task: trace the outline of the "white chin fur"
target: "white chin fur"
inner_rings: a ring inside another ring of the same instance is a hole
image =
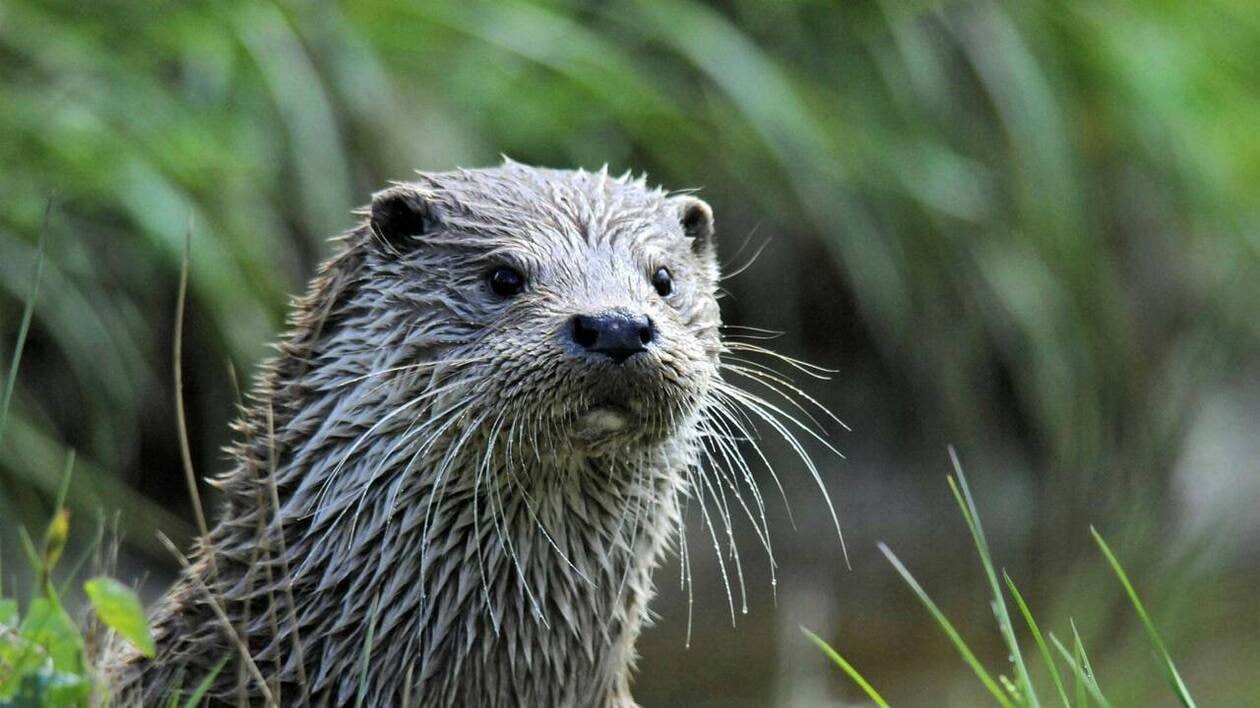
[[[629,422],[625,413],[616,409],[604,407],[598,407],[585,414],[580,420],[579,427],[592,433],[613,433],[623,430]]]

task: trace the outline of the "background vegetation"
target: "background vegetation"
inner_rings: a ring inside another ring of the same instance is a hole
[[[1156,664],[1087,530],[1095,523],[1123,559],[1194,694],[1206,705],[1246,705],[1260,698],[1259,580],[1260,408],[1260,9],[1250,0],[1103,2],[678,2],[210,2],[3,0],[0,4],[0,360],[7,371],[47,207],[47,265],[0,455],[0,550],[13,558],[19,522],[41,529],[52,513],[67,447],[80,453],[66,502],[79,520],[117,509],[126,539],[120,574],[157,593],[174,564],[153,533],[190,538],[172,411],[171,333],[182,243],[191,225],[193,252],[184,366],[194,458],[202,474],[217,471],[234,398],[229,367],[248,375],[281,324],[285,306],[373,190],[412,171],[493,164],[500,154],[543,165],[643,170],[669,188],[698,187],[715,208],[728,256],[746,239],[770,244],[749,270],[728,282],[727,321],[787,331],[775,348],[840,370],[834,380],[807,387],[855,428],[837,439],[848,460],[825,460],[853,557],[848,571],[805,474],[786,474],[798,533],[779,512],[777,592],[763,576],[750,576],[751,611],[730,629],[715,562],[695,569],[701,590],[690,650],[684,649],[686,599],[663,569],[660,623],[644,638],[638,694],[647,705],[813,705],[860,696],[796,629],[804,623],[844,652],[894,705],[974,705],[984,694],[874,545],[887,540],[991,666],[1007,656],[984,599],[987,589],[945,484],[945,443],[956,443],[967,465],[997,564],[1009,569],[1042,624],[1064,637],[1072,614],[1116,705],[1156,705],[1169,698]]]

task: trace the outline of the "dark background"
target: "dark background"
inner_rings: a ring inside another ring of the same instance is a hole
[[[896,705],[972,705],[983,700],[980,686],[875,546],[883,540],[905,561],[991,668],[1010,674],[971,542],[945,481],[952,443],[964,461],[997,560],[1020,584],[1045,628],[1067,637],[1074,617],[1109,696],[1118,706],[1172,702],[1136,620],[1087,532],[1094,523],[1118,549],[1194,692],[1205,705],[1246,705],[1260,700],[1260,520],[1260,213],[1260,9],[1248,0],[1169,2],[624,2],[565,3],[81,2],[11,0],[0,5],[0,359],[7,371],[48,200],[47,264],[0,454],[0,549],[17,558],[17,525],[43,528],[69,447],[80,455],[70,493],[77,537],[90,538],[98,512],[116,512],[126,541],[122,572],[156,594],[174,566],[153,532],[189,542],[191,512],[179,464],[171,378],[172,336],[181,251],[191,224],[192,258],[183,365],[194,462],[203,476],[219,471],[234,397],[230,367],[246,381],[281,326],[285,307],[371,192],[416,170],[492,165],[503,155],[538,165],[643,171],[668,188],[696,188],[714,207],[729,269],[767,243],[762,256],[726,284],[725,321],[785,331],[775,349],[838,370],[830,381],[797,380],[853,428],[832,438],[847,460],[812,446],[839,512],[853,567],[847,570],[819,492],[785,446],[767,443],[791,501],[795,531],[782,504],[770,497],[779,579],[774,589],[748,524],[739,535],[750,603],[733,629],[722,579],[694,512],[688,522],[696,585],[692,645],[685,649],[688,606],[676,561],[660,571],[659,622],[643,636],[637,695],[645,705],[844,705],[860,694],[797,630],[803,624],[832,642]]]

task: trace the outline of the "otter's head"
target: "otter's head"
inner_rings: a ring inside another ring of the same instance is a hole
[[[409,355],[446,368],[443,380],[453,380],[467,422],[549,451],[593,455],[613,454],[629,445],[659,442],[694,424],[718,370],[720,313],[715,297],[719,278],[711,210],[699,199],[647,187],[644,181],[592,172],[539,169],[509,162],[498,168],[419,175],[415,182],[400,183],[374,195],[370,212],[369,284],[379,316],[407,326]]]

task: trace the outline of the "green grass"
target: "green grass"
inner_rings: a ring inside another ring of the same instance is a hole
[[[1190,694],[1159,634],[1124,569],[1100,533],[1091,526],[1090,531],[1104,556],[1119,580],[1144,627],[1156,656],[1158,663],[1180,702],[1187,708],[1195,708],[1195,703]]]
[[[52,207],[51,198],[45,208],[43,223],[36,246],[36,265],[24,303],[21,320],[13,353],[8,369],[0,402],[0,444],[3,440],[22,356],[32,320],[39,288],[43,276],[45,260],[45,246],[48,227],[48,220]]]
[[[24,613],[17,599],[6,597],[0,582],[0,706],[43,706],[49,708],[88,705],[97,681],[82,631],[66,612],[61,593],[54,587],[53,574],[63,555],[70,533],[70,517],[65,503],[74,467],[74,450],[67,452],[65,467],[58,488],[53,515],[38,549],[24,528],[18,527],[36,582]],[[147,656],[154,654],[154,645],[140,601],[134,591],[109,577],[99,576],[85,581],[83,588],[96,619]],[[42,235],[38,247],[37,263],[0,403],[0,438],[1,442],[43,269],[45,244]],[[73,567],[70,577],[77,576],[82,560]],[[45,232],[51,201],[45,211]],[[85,558],[95,547],[89,546]]]
[[[379,597],[374,599],[370,608],[368,620],[368,628],[362,650],[355,703],[355,708],[361,708],[366,697],[371,653],[376,626]]]
[[[999,572],[991,554],[970,489],[955,451],[951,447],[949,451],[955,472],[947,481],[970,533],[991,590],[990,604],[1000,632],[1008,648],[1010,665],[1015,677],[1012,681],[1000,673],[996,678],[980,661],[956,628],[893,551],[883,544],[878,547],[954,646],[995,702],[1004,708],[1041,706],[1038,692],[1023,661],[1019,635],[1011,623],[1006,603],[1008,594],[1020,612],[1046,669],[1058,700],[1067,708],[1094,705],[1105,707],[1111,705],[1103,693],[1074,621],[1070,621],[1073,642],[1071,651],[1051,633],[1048,643],[1024,598],[1004,569],[1000,574],[1006,589],[998,582]],[[1187,708],[1195,708],[1196,704],[1123,567],[1099,532],[1091,526],[1090,531],[1096,544],[1123,587],[1146,632],[1155,654],[1156,666],[1166,677],[1180,703]],[[816,644],[879,706],[888,705],[866,678],[836,650],[809,630],[802,628],[808,638]],[[1060,672],[1060,663],[1064,663],[1074,678],[1075,701],[1070,699]],[[1057,662],[1050,649],[1051,643],[1061,655]]]
[[[1060,673],[1043,635],[1028,606],[1009,575],[1004,570],[1003,575],[1007,588],[1016,604],[1029,630],[1032,635],[1044,664],[1052,680],[1059,698],[1066,707],[1071,707],[1071,702],[1068,698]]]
[[[881,708],[888,708],[888,703],[860,673],[846,660],[822,639],[808,629],[801,627],[802,632],[858,685],[863,692]]]
[[[85,632],[66,611],[61,592],[50,582],[69,532],[69,515],[63,507],[54,514],[40,549],[31,549],[34,574],[40,579],[23,609],[17,599],[0,595],[0,707],[35,706],[55,708],[95,705],[102,699],[100,679],[96,672],[97,648],[91,647],[85,639]],[[144,656],[154,656],[154,644],[140,600],[132,589],[107,576],[95,576],[82,585],[94,621],[130,643]]]

